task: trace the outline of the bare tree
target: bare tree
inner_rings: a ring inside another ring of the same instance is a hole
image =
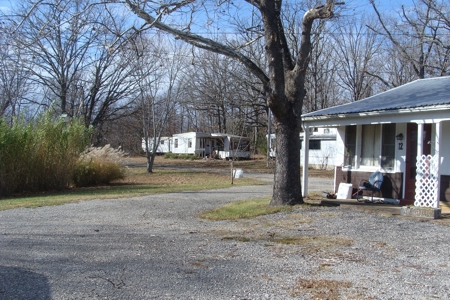
[[[311,42],[311,30],[313,22],[317,19],[325,19],[333,17],[335,4],[332,0],[327,0],[326,4],[318,6],[307,11],[304,15],[302,23],[302,39],[296,46],[299,55],[294,60],[285,35],[282,19],[282,2],[273,0],[247,1],[248,4],[259,12],[264,32],[265,55],[268,66],[268,72],[262,69],[250,58],[234,47],[192,32],[195,28],[191,21],[196,20],[193,15],[203,6],[196,6],[196,2],[188,1],[175,2],[154,7],[152,2],[124,0],[130,9],[149,26],[168,32],[194,46],[225,55],[238,60],[243,64],[262,82],[269,106],[273,113],[276,128],[278,156],[276,162],[274,186],[271,205],[293,205],[303,202],[300,183],[300,139],[301,117],[303,101],[306,93],[304,89],[306,72],[310,58]],[[223,10],[234,11],[239,2],[219,1],[219,8]],[[171,26],[177,20],[188,20],[181,27]],[[171,17],[174,13],[178,14],[177,19]]]
[[[185,62],[183,56],[185,49],[175,40],[171,45],[168,39],[164,39],[163,35],[159,35],[151,39],[140,39],[136,45],[136,49],[139,59],[139,66],[136,70],[140,89],[139,97],[140,107],[140,111],[142,115],[142,126],[147,162],[147,173],[153,172],[153,166],[156,153],[163,133],[167,133],[166,127],[176,108],[180,98],[181,90],[178,84],[180,74]],[[150,43],[154,43],[154,47],[149,47]]]
[[[118,119],[130,111],[130,106],[138,89],[134,75],[136,64],[135,52],[128,46],[135,36],[135,32],[124,30],[130,26],[123,17],[119,17],[118,7],[109,6],[94,6],[88,1],[51,0],[46,2],[25,0],[13,15],[3,17],[14,24],[12,34],[14,41],[23,51],[24,55],[34,63],[28,67],[29,78],[33,80],[42,99],[40,105],[51,105],[61,114],[66,114],[71,117],[80,117],[84,119],[87,126],[94,125],[96,134],[94,144],[102,144],[102,125],[105,121]]]
[[[22,54],[22,49],[15,44],[13,39],[8,34],[9,29],[3,28],[4,29],[0,37],[0,117],[3,116],[12,118],[20,113],[20,107],[28,105],[27,97],[30,93],[31,86],[29,70],[30,66],[32,63],[27,56]]]
[[[28,52],[28,56],[33,58],[35,65],[31,71],[36,82],[51,91],[50,99],[59,109],[61,113],[68,113],[72,87],[76,84],[90,45],[97,34],[92,28],[90,17],[85,3],[80,1],[69,1],[51,1],[41,5],[37,8],[33,2],[24,1],[16,13],[19,17],[11,20],[21,25],[15,31],[16,42]]]
[[[377,34],[366,27],[367,17],[362,16],[360,21],[355,18],[346,20],[346,24],[341,24],[334,34],[334,43],[336,54],[339,59],[339,72],[337,72],[341,86],[346,91],[348,95],[347,99],[351,101],[356,101],[370,96],[374,93],[373,88],[377,79],[369,74],[374,74],[378,73],[377,66],[374,61],[379,60],[379,55],[382,43]],[[370,25],[371,28],[375,29],[377,25]]]
[[[236,133],[233,129],[241,128],[240,124],[245,121],[241,117],[245,118],[245,105],[242,93],[246,92],[244,88],[242,77],[242,66],[230,58],[215,53],[207,52],[202,52],[193,60],[193,64],[186,72],[183,85],[186,92],[186,96],[184,102],[185,106],[198,112],[204,115],[205,123],[201,126],[196,126],[195,130],[212,132],[229,133]]]
[[[435,54],[433,57],[434,63],[431,64],[436,66],[435,73],[438,76],[442,76],[450,74],[450,5],[447,0],[446,2],[441,0],[437,1],[420,0],[423,4],[427,6],[433,12],[434,16],[434,26],[431,32],[431,37],[428,34],[429,38],[434,38],[437,45],[435,49]]]
[[[442,70],[443,66],[434,64],[439,61],[433,59],[437,49],[436,48],[440,47],[439,38],[441,29],[439,19],[436,12],[432,9],[434,0],[424,0],[414,1],[412,8],[401,7],[398,19],[388,22],[382,15],[376,6],[375,1],[371,0],[370,1],[382,28],[380,30],[370,27],[373,31],[386,37],[398,51],[402,58],[409,63],[414,71],[416,78],[424,78],[427,76],[436,76],[435,70]],[[444,63],[449,63],[447,59]]]

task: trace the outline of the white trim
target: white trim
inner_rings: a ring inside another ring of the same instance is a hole
[[[437,169],[437,179],[438,177],[437,194],[436,192],[437,199],[435,199],[435,208],[439,208],[439,204],[441,188],[440,179],[441,181],[441,170],[442,158],[440,149],[440,145],[442,134],[442,126],[441,122],[437,122],[435,125],[435,157],[436,155],[438,160]]]
[[[450,105],[442,105],[442,106],[430,108],[419,110],[410,109],[406,110],[385,111],[368,113],[346,114],[323,116],[303,117],[303,122],[307,124],[308,127],[333,127],[363,124],[403,123],[435,123],[450,120]]]

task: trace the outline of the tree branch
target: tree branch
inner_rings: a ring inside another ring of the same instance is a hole
[[[203,49],[224,55],[236,59],[242,63],[256,76],[261,80],[264,85],[268,86],[269,79],[263,71],[252,61],[247,57],[234,49],[216,41],[191,33],[176,29],[160,21],[161,14],[159,14],[157,18],[153,17],[148,13],[138,6],[134,4],[129,0],[125,0],[125,2],[131,10],[133,12],[151,26],[171,34],[177,38],[197,47]],[[185,4],[191,3],[187,1],[182,2]]]

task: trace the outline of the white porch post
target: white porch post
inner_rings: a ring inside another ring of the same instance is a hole
[[[424,125],[425,124],[421,123],[419,125],[418,123],[417,141],[417,156],[420,157],[421,157],[423,153],[423,149],[424,131]]]
[[[308,176],[309,156],[309,127],[306,125],[303,126],[304,132],[304,139],[303,164],[303,168],[302,189],[302,195],[303,197],[307,197],[308,193]]]
[[[362,140],[362,125],[357,125],[356,137],[355,162],[355,169],[359,169],[360,168],[361,158]]]
[[[436,198],[434,202],[434,208],[439,208],[440,192],[441,187],[440,184],[441,167],[440,169],[441,161],[441,156],[440,145],[442,133],[442,125],[441,121],[436,123],[435,144],[435,155],[437,159],[437,176],[436,174],[438,183],[437,186]]]

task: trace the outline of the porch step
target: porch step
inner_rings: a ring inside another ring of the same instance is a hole
[[[450,202],[444,202],[440,201],[440,208],[442,209],[442,213],[450,213]]]

